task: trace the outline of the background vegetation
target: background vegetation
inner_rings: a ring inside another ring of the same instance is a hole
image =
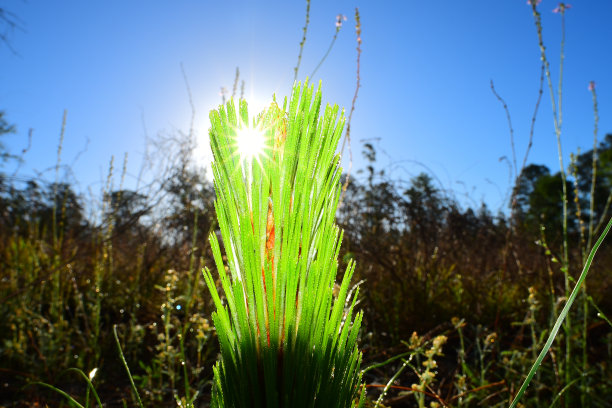
[[[122,401],[131,399],[128,379],[122,367],[111,329],[117,324],[121,345],[144,401],[153,406],[171,406],[187,393],[200,392],[196,401],[204,405],[210,389],[211,368],[219,350],[208,319],[213,306],[199,271],[203,265],[214,268],[206,235],[216,229],[213,205],[214,191],[203,170],[194,168],[184,149],[175,149],[177,156],[158,188],[147,193],[113,188],[104,192],[95,220],[85,214],[92,205],[76,194],[70,184],[4,176],[0,177],[0,354],[0,404],[7,407],[30,406],[59,399],[39,386],[22,386],[39,379],[76,395],[84,395],[86,384],[64,370],[74,366],[88,372],[98,367],[93,381],[108,406],[122,406]],[[351,179],[337,218],[345,233],[341,256],[345,265],[351,258],[357,260],[357,279],[364,282],[360,306],[365,312],[361,343],[366,366],[409,352],[416,357],[396,379],[384,400],[387,406],[414,406],[418,393],[405,391],[422,385],[428,402],[435,393],[450,406],[471,405],[486,398],[486,405],[506,404],[520,384],[565,298],[564,276],[557,261],[562,236],[559,228],[561,183],[559,174],[537,165],[525,166],[522,183],[514,189],[515,210],[507,214],[492,214],[485,205],[477,209],[461,208],[452,196],[437,188],[431,176],[423,173],[411,180],[392,180],[376,167],[376,153],[372,144],[365,144],[364,153],[371,163],[359,180]],[[562,332],[528,396],[528,405],[550,400],[565,387],[564,371],[586,383],[563,392],[564,397],[578,399],[584,394],[592,406],[604,406],[610,398],[612,329],[602,317],[611,313],[610,244],[605,243],[589,276],[585,300],[574,309],[572,331]],[[575,156],[577,182],[567,179],[581,209],[569,222],[571,277],[580,270],[585,242],[580,226],[588,222],[590,184],[579,182],[592,172],[592,151]],[[612,179],[612,133],[598,145],[599,156],[594,215],[597,220],[608,212]],[[371,397],[404,365],[400,359],[366,372]],[[445,340],[429,364],[427,354],[441,335]],[[565,360],[566,339],[571,343],[570,361]],[[431,366],[431,378],[422,375]],[[5,133],[12,128],[3,122]]]

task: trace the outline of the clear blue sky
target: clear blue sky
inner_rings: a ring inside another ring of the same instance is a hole
[[[1,44],[0,107],[19,131],[3,141],[14,152],[26,147],[29,128],[33,129],[33,145],[19,174],[25,175],[54,166],[63,111],[68,110],[62,162],[71,164],[80,189],[100,190],[112,155],[120,162],[125,152],[130,153],[126,186],[133,182],[143,156],[146,131],[151,136],[160,132],[171,133],[189,129],[191,110],[181,71],[182,63],[191,86],[196,111],[195,128],[201,146],[207,146],[208,112],[220,103],[220,86],[231,89],[236,66],[246,82],[246,96],[257,104],[268,103],[272,94],[287,95],[292,83],[305,17],[306,1],[76,1],[0,1],[0,5],[18,16],[24,29],[10,33],[9,38],[17,56]],[[334,32],[337,13],[348,15],[333,51],[314,77],[323,81],[324,99],[349,109],[355,88],[355,56],[354,8],[359,6],[362,22],[361,86],[352,124],[354,168],[363,168],[361,139],[378,138],[379,167],[399,162],[392,175],[406,179],[430,168],[445,189],[451,189],[464,204],[485,202],[496,212],[509,186],[508,166],[498,158],[512,155],[505,112],[488,87],[491,78],[511,109],[519,163],[524,153],[538,88],[540,65],[536,32],[530,8],[523,0],[429,1],[313,1],[299,80],[309,75],[327,49]],[[575,1],[566,14],[566,60],[564,73],[563,144],[566,161],[571,151],[591,149],[593,137],[593,113],[588,81],[596,80],[600,114],[600,138],[612,130],[612,3],[608,0]],[[545,88],[529,161],[544,164],[557,171],[558,163],[549,92]],[[558,70],[561,16],[551,12],[558,2],[543,0],[539,6],[555,87],[558,80]],[[203,163],[211,161],[204,147],[196,152]],[[53,181],[53,171],[44,174]]]

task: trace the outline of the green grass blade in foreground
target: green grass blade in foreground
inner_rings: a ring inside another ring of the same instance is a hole
[[[348,291],[355,264],[349,264],[343,276],[338,295],[334,293],[342,234],[334,220],[340,192],[339,156],[336,152],[345,119],[337,106],[326,106],[321,115],[321,92],[310,85],[297,83],[289,101],[285,101],[282,109],[274,102],[250,124],[246,101],[239,101],[238,111],[232,100],[211,113],[210,143],[214,158],[212,167],[217,198],[215,207],[227,262],[226,267],[216,233],[209,236],[224,297],[220,296],[210,270],[204,269],[204,277],[216,308],[213,316],[221,351],[221,357],[214,369],[212,407],[244,407],[347,408],[353,406],[359,394],[361,354],[356,345],[363,314],[353,312],[356,296],[351,297]],[[258,131],[264,145],[262,154],[250,156],[236,144],[242,130]],[[360,403],[364,401],[362,389]]]
[[[123,353],[119,340],[117,332],[117,326],[113,324],[113,332],[120,356],[120,358],[125,368],[129,378],[131,386],[135,394],[140,408],[144,408],[137,389],[135,385],[128,365]]]
[[[85,407],[75,400],[75,399],[65,392],[49,384],[42,382],[32,382],[28,384],[31,385],[40,385],[44,387],[48,388],[58,393],[66,398],[69,402],[71,404],[79,408],[85,408]]]
[[[98,404],[99,407],[102,408],[103,406],[100,399],[98,394],[89,376],[88,376],[81,370],[77,368],[70,368],[66,370],[69,371],[73,371],[80,375],[86,381],[88,385],[88,389],[92,391],[95,399]]]
[[[556,321],[546,342],[543,348],[511,404],[509,408],[515,408],[525,392],[528,386],[551,346],[559,329],[562,324],[578,294],[581,287],[587,275],[595,255],[612,226],[612,217],[591,250],[587,258],[583,269],[574,288],[571,293],[565,305]]]
[[[72,404],[78,407],[84,408],[88,408],[89,404],[87,402],[85,407],[68,394],[60,389],[44,382],[37,381],[35,382],[31,382],[27,385],[40,385],[44,387],[48,388],[58,393],[64,397]],[[88,385],[88,390],[92,391],[96,400],[98,407],[102,408],[103,406],[96,390],[90,378],[81,370],[77,368],[69,368],[64,372],[70,372],[74,371],[79,375],[84,378]]]

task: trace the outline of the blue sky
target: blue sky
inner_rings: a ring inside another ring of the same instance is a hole
[[[130,154],[125,186],[134,185],[145,149],[145,135],[177,134],[190,128],[191,109],[181,69],[182,64],[189,82],[196,112],[194,128],[201,147],[195,154],[202,165],[211,161],[207,151],[208,112],[220,103],[220,87],[231,89],[237,66],[246,84],[246,96],[257,108],[269,102],[273,93],[283,97],[290,92],[305,18],[306,1],[92,1],[63,0],[52,2],[25,0],[0,3],[19,18],[23,28],[8,35],[16,54],[0,45],[0,107],[19,132],[2,140],[14,153],[26,147],[28,130],[33,128],[33,143],[19,172],[23,176],[54,167],[64,108],[68,113],[61,161],[70,164],[81,191],[102,189],[112,155],[120,162],[125,152]],[[336,14],[348,16],[333,50],[313,79],[323,81],[324,99],[349,109],[355,88],[356,52],[354,9],[359,6],[362,23],[361,85],[352,123],[353,169],[364,168],[361,139],[375,140],[380,166],[397,178],[407,179],[423,171],[431,171],[442,189],[451,190],[465,206],[486,202],[493,211],[502,208],[509,185],[508,165],[499,158],[512,155],[505,111],[490,91],[490,79],[508,104],[512,117],[518,161],[523,160],[538,89],[540,65],[536,31],[530,8],[523,0],[471,1],[313,1],[299,79],[309,75],[327,49],[335,30]],[[570,151],[591,149],[593,141],[593,112],[589,81],[595,80],[599,99],[600,138],[612,130],[612,52],[612,3],[607,0],[576,1],[566,14],[566,32],[562,138],[566,165]],[[559,169],[549,93],[545,87],[528,162],[545,164],[555,171]],[[558,2],[543,0],[538,7],[543,17],[544,36],[555,86],[558,82],[561,16],[551,12]],[[10,175],[15,168],[11,164],[2,170]],[[43,174],[53,181],[53,170]]]

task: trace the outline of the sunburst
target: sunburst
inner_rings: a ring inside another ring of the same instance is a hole
[[[256,128],[248,127],[248,126],[236,131],[236,137],[235,141],[238,153],[241,159],[251,163],[255,158],[256,160],[265,152],[266,144],[265,136],[263,130]]]

